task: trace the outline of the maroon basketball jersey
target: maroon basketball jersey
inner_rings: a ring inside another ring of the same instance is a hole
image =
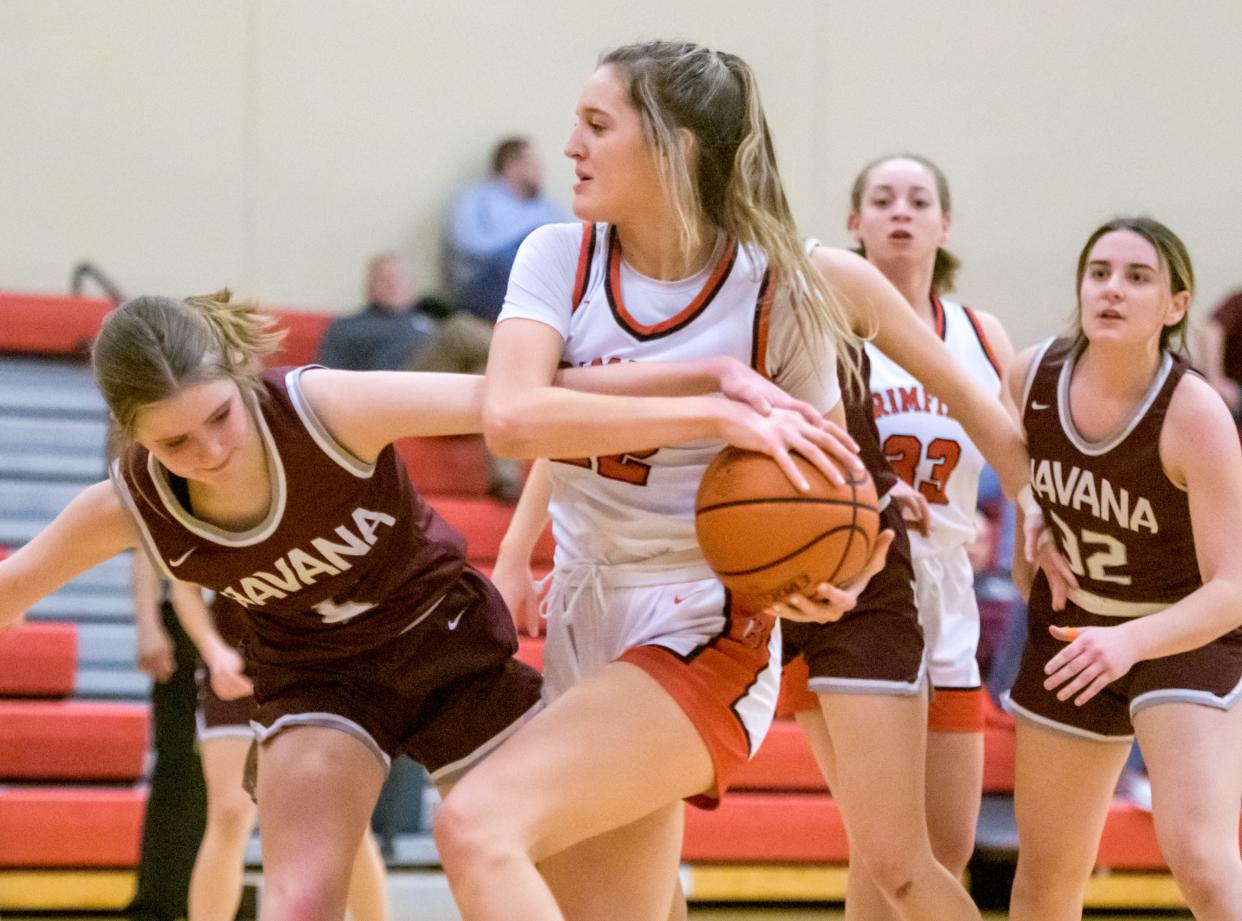
[[[852,354],[860,363],[861,387],[850,381],[841,367],[838,374],[848,432],[859,445],[859,457],[875,482],[877,497],[884,498],[896,483],[897,478],[882,448],[874,413],[870,388],[870,360],[865,349],[851,349]]]
[[[1197,564],[1187,495],[1164,474],[1159,452],[1160,433],[1174,390],[1189,367],[1181,358],[1164,352],[1155,378],[1129,423],[1105,442],[1089,442],[1074,428],[1069,405],[1069,385],[1078,353],[1070,339],[1048,340],[1033,359],[1023,400],[1023,418],[1030,455],[1032,489],[1062,552],[1077,576],[1081,590],[1124,605],[1095,612],[1128,616],[1145,613],[1178,600],[1202,585]],[[1081,607],[1092,611],[1091,599],[1073,598]]]
[[[386,446],[373,465],[354,457],[331,436],[303,394],[299,369],[265,372],[262,397],[248,400],[267,453],[272,499],[268,515],[257,526],[236,533],[196,518],[177,495],[179,486],[153,456],[136,444],[112,465],[112,479],[140,530],[146,548],[167,577],[204,585],[245,610],[251,639],[296,658],[323,643],[361,650],[408,627],[459,577],[464,565],[464,540],[417,495],[392,445]]]

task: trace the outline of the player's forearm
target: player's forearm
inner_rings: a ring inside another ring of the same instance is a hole
[[[626,453],[724,437],[729,413],[739,411],[729,401],[706,396],[676,397],[630,397],[579,392],[558,386],[527,387],[515,392],[503,393],[489,392],[484,402],[483,425],[489,448],[497,455],[516,457],[570,457]]]
[[[1186,597],[1160,612],[1135,619],[1125,624],[1123,628],[1130,631],[1138,646],[1140,659],[1152,659],[1176,654],[1200,648],[1242,625],[1242,584],[1226,578],[1215,578]]]
[[[163,628],[159,609],[162,581],[154,566],[144,551],[139,549],[133,552],[131,564],[131,577],[130,581],[135,623],[140,632]]]
[[[226,645],[215,628],[214,620],[209,609],[203,599],[200,586],[177,582],[170,588],[170,600],[179,622],[204,660],[209,662],[213,653]]]
[[[719,392],[728,364],[736,360],[721,356],[690,361],[674,362],[620,362],[607,365],[566,369],[557,372],[555,381],[557,385],[579,391],[606,394],[625,394],[637,396],[678,396],[701,395]]]
[[[534,464],[526,481],[512,518],[500,545],[497,563],[528,565],[535,546],[548,521],[548,509],[552,488],[549,466],[551,461],[540,459]]]

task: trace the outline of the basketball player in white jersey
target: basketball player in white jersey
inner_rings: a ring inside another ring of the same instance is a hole
[[[910,526],[911,553],[916,579],[915,601],[925,640],[925,662],[934,693],[928,712],[927,781],[927,824],[937,859],[955,876],[961,876],[972,853],[982,787],[984,710],[977,655],[979,616],[966,546],[974,537],[978,482],[984,459],[950,406],[930,394],[921,382],[870,342],[872,403],[884,453],[902,482],[893,491]],[[949,234],[951,205],[947,180],[936,164],[916,155],[895,155],[873,161],[859,173],[852,186],[848,227],[861,253],[901,291],[910,305],[910,322],[923,324],[945,343],[959,365],[988,393],[1001,397],[1004,372],[1013,348],[999,321],[990,314],[976,312],[943,295],[952,289],[958,260],[944,248]],[[876,921],[896,915],[864,874],[850,892],[861,917]]]
[[[467,919],[615,918],[662,919],[670,914],[680,842],[680,800],[718,801],[733,771],[759,746],[776,698],[775,626],[769,614],[735,611],[702,562],[693,534],[693,496],[702,471],[723,440],[707,403],[663,398],[644,411],[608,395],[564,400],[547,387],[559,364],[611,363],[652,379],[652,393],[695,393],[694,364],[722,355],[751,363],[840,421],[836,355],[876,319],[856,319],[843,304],[881,304],[904,311],[899,295],[874,268],[848,253],[821,250],[808,257],[788,210],[751,70],[738,58],[693,45],[655,42],[610,52],[585,87],[566,153],[576,162],[575,213],[589,223],[536,230],[519,253],[490,359],[484,419],[493,447],[505,453],[566,458],[549,464],[557,555],[545,659],[549,709],[494,753],[494,766],[455,787],[438,816],[437,837],[447,874]],[[933,858],[924,830],[883,856],[910,917],[979,918],[964,891]],[[1005,470],[1011,484],[1025,478],[1024,450],[1001,405],[972,389],[934,338],[899,323],[897,336],[930,365],[941,359],[958,395],[991,424],[989,447],[1015,461]],[[863,582],[781,604],[781,616],[823,621],[839,618],[855,601]],[[922,753],[902,780],[921,817]],[[690,361],[681,380],[657,379],[660,360]],[[601,438],[616,448],[614,457],[570,459]],[[651,452],[656,426],[677,447]],[[889,754],[882,744],[861,757],[870,763]]]

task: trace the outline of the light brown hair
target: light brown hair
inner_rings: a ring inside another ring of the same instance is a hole
[[[687,42],[653,41],[620,47],[604,54],[598,63],[615,67],[628,84],[630,101],[639,112],[646,141],[655,149],[661,176],[677,214],[684,250],[697,249],[703,220],[765,258],[776,289],[789,300],[805,342],[831,341],[848,378],[857,382],[859,374],[852,347],[857,341],[845,310],[808,258],[781,181],[772,136],[765,117],[754,72],[740,57]],[[688,157],[678,132],[687,131],[695,138]]]
[[[125,302],[107,316],[92,349],[92,365],[96,383],[112,415],[116,439],[114,450],[132,441],[137,412],[144,406],[170,398],[186,386],[230,377],[245,392],[258,392],[264,357],[275,352],[286,333],[274,329],[275,319],[260,312],[252,302],[234,302],[227,288],[212,294],[180,300],[167,297],[143,296]]]
[[[851,187],[850,198],[851,212],[860,213],[863,197],[869,184],[871,172],[879,166],[897,160],[910,160],[925,168],[933,177],[942,213],[946,216],[951,216],[951,196],[946,176],[934,162],[920,155],[905,153],[900,153],[880,157],[870,162],[858,173]],[[935,293],[953,292],[957,272],[961,266],[960,260],[945,248],[937,247],[933,269],[932,288]],[[854,250],[865,257],[865,247],[860,243]]]
[[[1076,272],[1076,298],[1078,302],[1073,321],[1073,331],[1076,347],[1080,348],[1087,343],[1081,324],[1081,289],[1092,249],[1103,236],[1114,231],[1128,231],[1136,234],[1151,243],[1168,276],[1170,296],[1185,292],[1193,299],[1195,283],[1194,272],[1190,255],[1183,241],[1163,223],[1145,216],[1115,218],[1099,226],[1088,238],[1079,255]],[[1161,349],[1187,354],[1188,308],[1179,321],[1162,329],[1159,345]]]

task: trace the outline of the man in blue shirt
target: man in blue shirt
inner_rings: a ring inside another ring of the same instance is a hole
[[[384,252],[369,260],[366,275],[366,306],[358,313],[333,320],[320,343],[316,361],[328,367],[349,370],[409,370],[482,374],[485,370],[492,329],[491,325],[478,317],[453,309],[438,298],[426,296],[416,298],[414,280],[406,260],[396,252]],[[505,501],[515,501],[521,489],[521,466],[513,459],[488,457],[490,494]]]
[[[454,305],[493,323],[503,303],[509,273],[519,245],[532,230],[541,225],[568,220],[562,208],[543,196],[541,191],[542,171],[540,163],[528,139],[523,137],[509,137],[500,142],[493,155],[493,177],[490,181],[469,187],[459,193],[452,206],[447,231],[447,266]]]

